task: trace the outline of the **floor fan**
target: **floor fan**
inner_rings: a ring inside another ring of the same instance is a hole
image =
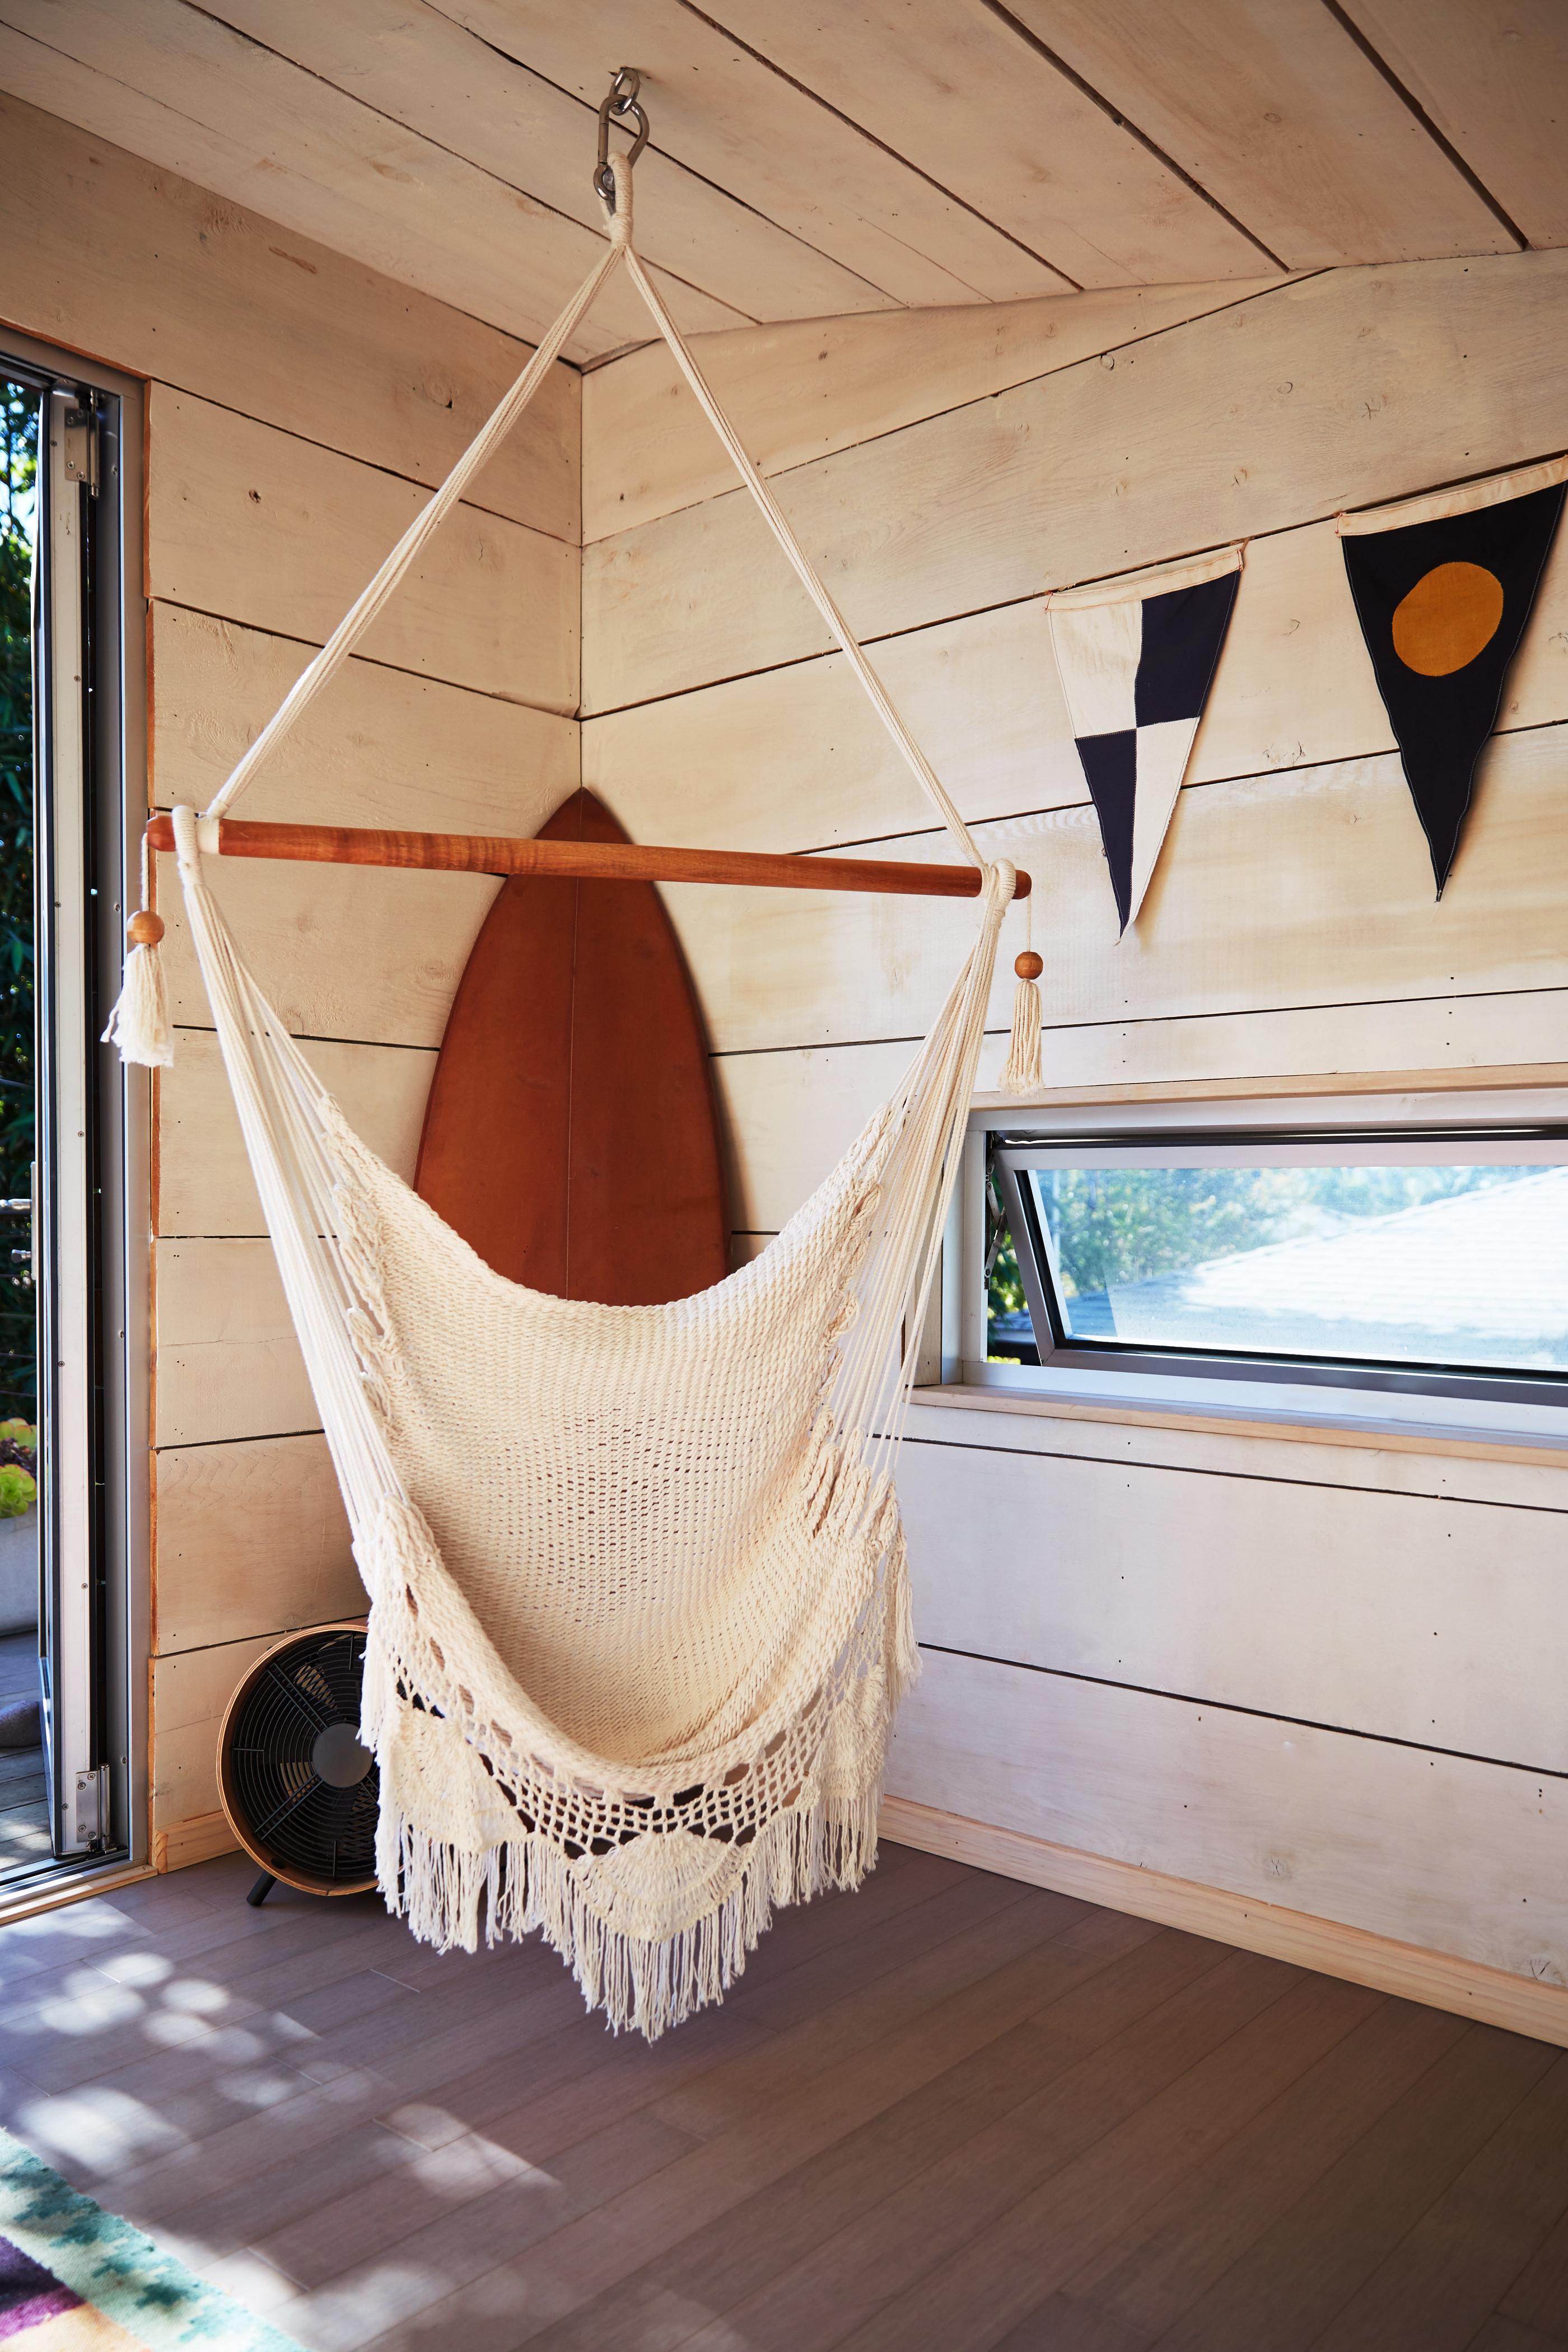
[[[348,1621],[285,1638],[257,1660],[234,1694],[224,1719],[219,1738],[219,1788],[224,1811],[240,1845],[261,1868],[247,1901],[258,1907],[279,1881],[302,1891],[330,1897],[374,1890],[378,1780],[374,1760],[358,1738],[364,1649],[364,1621]]]

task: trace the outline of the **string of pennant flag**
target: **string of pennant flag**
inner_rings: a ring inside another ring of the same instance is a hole
[[[1525,631],[1568,489],[1568,455],[1500,475],[1340,518],[1338,525],[1351,594],[1431,858],[1439,899],[1459,844],[1480,751],[1497,720],[1506,674]],[[1048,625],[1079,760],[1099,823],[1122,934],[1136,919],[1157,864],[1226,641],[1245,560],[1240,544],[1047,596]]]

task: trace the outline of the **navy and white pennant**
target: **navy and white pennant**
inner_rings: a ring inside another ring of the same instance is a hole
[[[1047,599],[1051,636],[1083,771],[1098,816],[1122,931],[1136,919],[1159,858],[1226,633],[1242,562],[1242,548],[1237,545],[1202,556],[1157,566],[1083,588],[1054,592]]]

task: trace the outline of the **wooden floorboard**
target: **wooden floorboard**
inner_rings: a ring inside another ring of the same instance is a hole
[[[1499,2315],[1492,2315],[1471,2341],[1466,2352],[1559,2352],[1566,2339],[1558,2336],[1548,2336]]]
[[[1149,2340],[1154,2340],[1247,2252],[1467,2031],[1463,2021],[1446,2013],[1391,2000],[1382,2002],[1242,2130],[1066,2280],[1065,2296],[1090,2304]]]
[[[235,1855],[0,1930],[0,2117],[50,2162],[317,2352],[1568,2352],[1568,2058],[1543,2045],[911,1851],[891,1847],[865,1891],[782,1915],[728,2002],[649,2048],[590,2019],[555,1957],[538,1945],[444,1958],[415,1944],[371,1897],[322,1904],[279,1890],[257,1912],[243,1901],[253,1870]],[[25,1774],[0,1778],[2,1830]]]
[[[21,1696],[37,1696],[39,1688],[38,1642],[37,1631],[0,1636],[0,1704]]]
[[[1500,2302],[1500,2313],[1517,2326],[1546,2336],[1549,2339],[1568,2342],[1568,2220],[1567,2216],[1553,2228],[1510,2286]]]
[[[0,1888],[11,1878],[31,1872],[48,1860],[52,1853],[41,1748],[36,1743],[26,1748],[0,1749]],[[0,1705],[37,1695],[39,1686],[37,1631],[0,1636]]]

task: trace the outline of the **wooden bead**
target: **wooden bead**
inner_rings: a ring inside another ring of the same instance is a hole
[[[1025,950],[1018,954],[1015,961],[1015,972],[1021,979],[1030,981],[1037,980],[1043,971],[1043,957],[1032,950]]]
[[[131,918],[127,927],[127,938],[131,946],[155,946],[163,940],[166,928],[162,918],[154,912],[143,909],[139,911]]]

